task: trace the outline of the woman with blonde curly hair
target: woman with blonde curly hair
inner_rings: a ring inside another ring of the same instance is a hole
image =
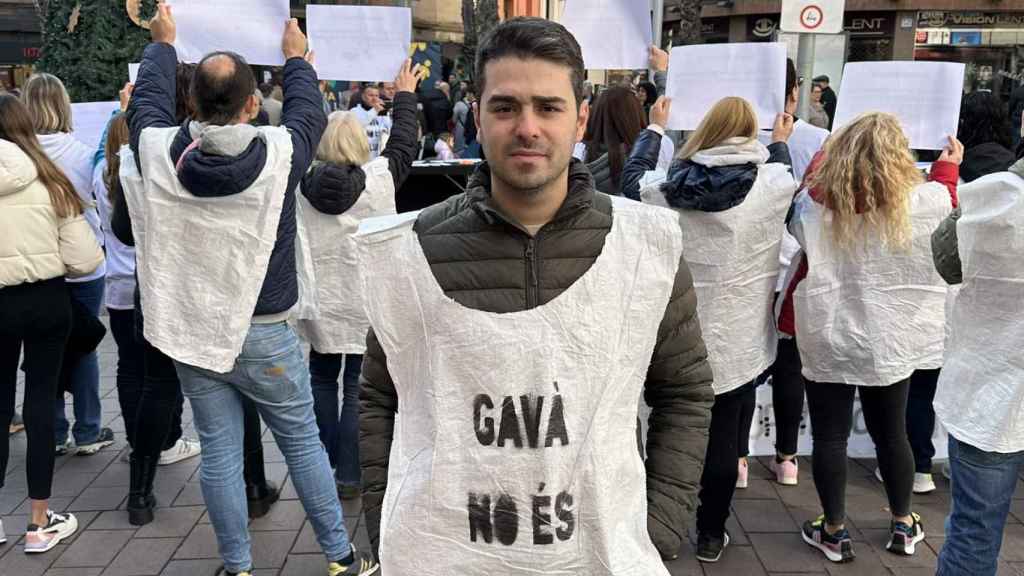
[[[915,467],[905,421],[911,374],[941,366],[944,335],[946,285],[933,268],[930,234],[956,204],[956,185],[963,147],[953,137],[926,181],[917,166],[897,117],[883,113],[868,113],[856,118],[832,136],[809,170],[808,187],[795,198],[789,229],[803,248],[794,278],[789,282],[778,329],[795,336],[803,366],[813,439],[813,476],[825,514],[803,525],[803,540],[834,562],[848,562],[854,557],[850,536],[844,526],[847,465],[847,442],[853,422],[854,392],[859,392],[866,427],[874,443],[892,514],[887,551],[910,556],[925,535],[919,517],[910,510]]]

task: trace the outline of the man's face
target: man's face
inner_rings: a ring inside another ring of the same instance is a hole
[[[568,67],[542,60],[507,57],[487,63],[485,88],[475,112],[479,138],[494,177],[500,180],[510,189],[532,196],[563,175],[568,169],[574,145],[584,134],[589,110],[585,104],[578,111],[571,81],[571,71]]]
[[[812,101],[816,103],[820,102],[822,93],[822,88],[819,86],[813,86],[811,93],[811,97]]]
[[[385,99],[389,100],[393,100],[395,96],[397,90],[395,84],[391,82],[383,83],[383,87],[381,90],[381,94]]]
[[[365,105],[371,108],[378,106],[380,103],[380,96],[379,89],[375,87],[366,87],[362,93],[362,100]]]

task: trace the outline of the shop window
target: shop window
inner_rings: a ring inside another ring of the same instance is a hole
[[[893,51],[891,38],[865,38],[849,37],[847,60],[849,62],[874,61],[887,61],[892,60]]]

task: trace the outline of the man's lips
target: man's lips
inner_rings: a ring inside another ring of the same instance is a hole
[[[542,158],[547,156],[546,154],[540,151],[530,150],[518,150],[510,153],[509,155],[512,157],[528,159],[529,158]]]

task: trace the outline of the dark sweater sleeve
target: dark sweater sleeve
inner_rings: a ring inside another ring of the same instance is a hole
[[[390,171],[392,175],[396,192],[403,185],[411,170],[412,163],[416,158],[418,151],[418,141],[417,96],[411,92],[398,92],[395,96],[392,117],[393,124],[391,133],[387,143],[381,155],[388,158]]]
[[[367,524],[367,530],[374,556],[378,556],[382,502],[387,486],[389,459],[393,438],[395,418],[398,410],[398,396],[387,366],[387,358],[371,328],[367,338],[367,347],[362,364],[359,418],[360,434],[360,458],[363,480],[363,510]]]
[[[784,142],[776,142],[771,144],[767,147],[770,155],[767,163],[780,163],[792,168],[792,162],[788,144]]]
[[[124,196],[121,194],[113,203],[111,215],[111,229],[117,239],[123,244],[127,246],[135,246],[130,216]]]
[[[708,433],[714,396],[711,370],[696,308],[697,300],[691,274],[685,261],[681,257],[672,294],[659,328],[657,342],[647,374],[644,397],[650,409],[646,467],[648,510],[647,524],[651,539],[663,558],[668,559],[677,556],[687,533],[687,527],[695,509],[708,440]]]
[[[126,114],[129,131],[129,144],[140,170],[139,144],[142,132],[148,128],[161,128],[172,127],[176,125],[175,111],[176,107],[176,70],[177,62],[176,51],[172,45],[164,43],[151,43],[145,48],[137,79]]]
[[[317,74],[311,65],[300,57],[293,57],[286,62],[284,69],[283,88],[284,97],[281,125],[290,131],[293,147],[292,162],[288,190],[293,191],[298,185],[314,159],[314,155],[328,120],[323,110],[321,95],[319,91]]]
[[[620,176],[620,195],[639,201],[640,197],[640,188],[639,183],[646,172],[656,169],[660,153],[662,136],[656,132],[646,128],[641,133],[634,145],[629,158],[624,166]]]

